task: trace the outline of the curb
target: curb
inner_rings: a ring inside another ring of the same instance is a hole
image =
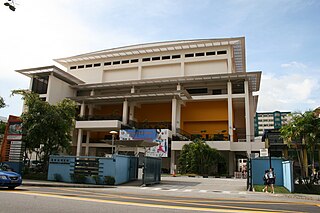
[[[82,188],[116,188],[116,186],[103,185],[99,185],[81,184],[69,184],[53,182],[54,183],[47,182],[49,183],[35,182],[24,182],[23,181],[22,186],[31,186],[48,187],[65,187]]]

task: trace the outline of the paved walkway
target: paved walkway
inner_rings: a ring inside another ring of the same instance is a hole
[[[23,186],[48,187],[62,187],[85,188],[115,188],[124,189],[129,186],[130,187],[136,187],[137,189],[155,191],[161,190],[161,191],[189,193],[196,192],[205,193],[230,194],[258,194],[263,194],[260,192],[246,192],[246,179],[215,178],[189,177],[177,177],[163,176],[160,184],[157,184],[146,187],[140,187],[140,181],[136,181],[131,183],[125,184],[118,186],[96,185],[90,184],[84,184],[66,183],[49,181],[27,180],[23,180]],[[275,196],[305,200],[311,200],[320,201],[320,195],[296,194],[275,194]]]

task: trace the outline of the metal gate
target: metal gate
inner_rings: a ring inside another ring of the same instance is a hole
[[[142,180],[142,184],[144,185],[148,185],[153,184],[160,183],[161,179],[161,163],[162,159],[161,158],[149,157],[144,157],[143,175]]]
[[[129,179],[130,181],[138,179],[138,173],[139,159],[136,157],[130,157],[130,166]]]
[[[79,157],[77,157],[75,161],[74,170],[74,174],[79,174],[87,176],[96,175],[100,174],[99,173],[99,162],[98,158]]]

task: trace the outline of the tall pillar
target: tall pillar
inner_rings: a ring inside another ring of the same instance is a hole
[[[124,125],[127,125],[128,121],[128,102],[126,99],[123,103],[123,108],[122,121]]]
[[[250,108],[249,87],[248,81],[244,81],[245,98],[245,115],[246,131],[246,141],[249,142],[251,141],[251,126],[250,121],[251,123],[250,114]]]
[[[90,135],[90,131],[87,131],[86,140],[85,155],[88,156],[89,154],[89,147]]]
[[[83,133],[82,129],[80,129],[78,130],[78,134],[77,145],[76,156],[80,156],[81,154],[82,139]]]
[[[228,159],[228,169],[229,175],[233,175],[233,174],[235,170],[234,168],[235,164],[235,157],[234,152],[230,151],[229,150]]]
[[[173,150],[171,150],[170,166],[170,174],[174,174],[175,172],[175,151]]]
[[[135,93],[135,87],[133,85],[130,92],[132,93]]]
[[[129,119],[130,121],[134,121],[134,116],[135,104],[133,103],[131,103],[129,109]]]
[[[233,142],[233,111],[232,94],[232,84],[229,80],[229,82],[227,82],[228,100],[228,131],[229,135],[230,139],[229,137],[230,142]]]
[[[77,145],[76,156],[80,156],[81,154],[82,142],[83,130],[81,129],[78,130],[78,134]],[[82,102],[80,110],[80,117],[84,116],[85,114],[85,106],[84,102]]]
[[[177,116],[177,100],[178,99],[174,98],[172,100],[172,118],[171,122],[172,130],[172,134],[175,135],[176,133]]]
[[[180,100],[178,101],[177,102],[177,111],[176,120],[177,118],[176,123],[176,128],[180,128],[179,129],[181,128],[181,103],[182,101]]]

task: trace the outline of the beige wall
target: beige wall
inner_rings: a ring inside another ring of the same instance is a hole
[[[111,70],[105,70],[103,73],[103,77],[102,82],[111,82],[116,81],[133,80],[138,80],[138,68],[136,67],[132,68],[128,68]]]
[[[181,65],[180,64],[156,65],[158,66],[146,66],[142,68],[142,79],[162,78],[172,77],[176,77],[180,76]]]
[[[203,61],[199,62],[185,63],[185,75],[188,76],[200,75],[207,74],[216,74],[227,73],[227,61],[225,60],[220,60],[216,61]]]
[[[45,100],[51,104],[56,104],[56,103],[61,101],[65,98],[74,96],[74,90],[72,89],[71,88],[69,84],[59,79],[52,75],[50,75],[49,78],[47,94],[47,99]]]
[[[166,78],[184,76],[188,76],[210,74],[217,74],[228,73],[228,67],[234,67],[227,64],[233,62],[231,61],[232,54],[228,46],[221,46],[217,47],[207,47],[184,50],[175,50],[163,52],[143,54],[119,57],[105,58],[100,61],[96,59],[69,64],[68,71],[71,74],[87,83],[95,83],[119,81],[124,81],[159,78]],[[204,53],[214,51],[216,52],[220,50],[228,50],[227,54],[219,55],[192,57],[185,58],[185,54],[196,53]],[[142,62],[142,58],[147,58],[167,56],[171,56],[174,55],[180,55],[180,58],[173,59]],[[105,62],[121,61],[126,60],[130,60],[132,59],[139,59],[139,62],[135,63],[129,63],[104,66]],[[71,66],[86,65],[96,63],[101,63],[101,66],[97,67],[84,68],[80,69],[70,69]]]

